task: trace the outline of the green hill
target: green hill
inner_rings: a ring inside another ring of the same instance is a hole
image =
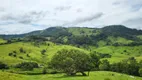
[[[41,63],[42,63],[42,57],[45,56],[47,58],[47,62],[49,58],[50,60],[51,58],[54,54],[55,53],[60,50],[64,48],[70,49],[75,48],[73,49],[78,49],[83,51],[88,52],[88,51],[81,49],[71,46],[67,45],[57,45],[51,42],[46,42],[43,44],[41,44],[38,46],[31,42],[18,42],[9,44],[1,45],[0,46],[0,61],[4,62],[8,64],[14,64],[24,61],[35,61]],[[46,51],[44,55],[42,53],[41,55],[41,51],[43,50],[47,50]],[[22,48],[24,52],[20,52],[20,49]],[[11,56],[9,55],[10,53],[14,54]],[[13,55],[17,54],[16,55],[15,57]]]
[[[118,73],[112,72],[102,71],[98,71],[92,72],[91,71],[90,76],[80,76],[78,73],[78,76],[70,77],[72,76],[66,76],[63,74],[55,74],[39,75],[23,75],[11,73],[5,72],[0,71],[0,80],[141,80],[141,78],[139,77],[132,76]]]
[[[82,45],[86,44],[88,45],[101,46],[112,45],[116,46],[127,45],[131,46],[136,45],[142,45],[142,41],[141,38],[142,34],[142,30],[131,29],[121,25],[110,25],[112,26],[107,26],[103,28],[91,28],[83,27],[85,28],[77,27],[71,27],[67,28],[63,27],[51,27],[44,30],[34,31],[26,34],[16,35],[2,35],[0,36],[6,39],[12,38],[24,38],[31,39],[31,36],[38,36],[40,38],[44,38],[50,41],[57,43],[65,44]]]
[[[56,70],[48,69],[48,74],[43,75],[45,74],[42,73],[44,69],[49,65],[47,64],[57,52],[63,49],[76,49],[84,52],[88,54],[91,53],[95,53],[101,55],[106,55],[110,57],[105,57],[101,58],[100,62],[106,59],[110,62],[110,65],[115,63],[122,62],[122,60],[133,59],[135,58],[138,62],[142,60],[142,30],[131,29],[121,25],[110,25],[112,26],[107,26],[103,28],[91,28],[83,27],[85,28],[77,27],[71,27],[67,28],[63,27],[51,27],[44,30],[34,31],[29,33],[17,35],[1,35],[0,38],[0,62],[2,62],[8,65],[10,69],[4,70],[0,70],[0,80],[47,80],[45,79],[52,80],[76,80],[74,79],[81,80],[95,80],[93,79],[100,80],[141,80],[141,78],[139,77],[135,77],[128,75],[113,72],[101,71],[91,71],[90,76],[80,76],[79,72],[78,74],[77,72],[77,76],[64,76],[66,75],[62,73],[56,74],[54,74],[54,72],[56,73]],[[36,62],[39,66],[39,68],[35,68],[31,71],[23,71],[25,70],[15,68],[16,65],[23,62]]]
[[[44,56],[47,62],[48,62],[55,53],[60,50],[64,48],[69,49],[78,49],[86,52],[89,53],[91,49],[91,52],[96,51],[103,54],[108,54],[112,55],[112,57],[107,59],[111,62],[118,62],[124,59],[126,59],[130,57],[135,57],[138,61],[141,60],[142,60],[142,53],[141,55],[142,50],[142,46],[132,46],[134,47],[128,46],[104,46],[96,48],[97,47],[90,46],[88,51],[88,49],[84,49],[84,47],[82,47],[78,48],[70,45],[62,45],[60,44],[58,45],[51,42],[47,42],[43,44],[38,45],[40,46],[34,44],[34,41],[33,43],[31,42],[18,42],[9,44],[1,45],[0,46],[0,52],[1,50],[0,55],[1,55],[0,57],[0,61],[1,61],[10,65],[16,64],[24,61],[34,61],[39,63],[42,64],[43,60],[43,56]],[[9,56],[10,53],[16,54],[16,56],[15,58],[12,54],[12,56]],[[41,53],[42,50],[46,50],[46,51],[44,55],[42,54]],[[21,48],[26,52],[20,52],[20,48]]]

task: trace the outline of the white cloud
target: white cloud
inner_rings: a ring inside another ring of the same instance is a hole
[[[38,30],[42,29],[40,28],[37,26],[37,27],[30,25],[21,24],[17,23],[15,26],[15,24],[1,25],[0,26],[0,34],[18,34],[27,33],[31,31]]]
[[[121,24],[125,25],[131,28],[137,28],[141,29],[142,27],[141,19],[138,18],[142,18],[142,0],[0,0],[0,34],[9,33],[23,33],[39,29],[43,29],[52,26],[59,26],[65,24],[69,24],[65,26],[76,26],[101,27],[105,25],[120,24]],[[104,14],[97,18],[92,17],[99,13],[103,13]]]

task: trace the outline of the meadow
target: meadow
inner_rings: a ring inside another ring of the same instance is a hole
[[[4,72],[0,71],[0,80],[141,80],[142,78],[129,75],[117,73],[114,72],[100,71],[91,72],[90,75],[91,76],[82,76],[79,74],[76,76],[67,76],[64,74],[63,73],[59,74],[54,74],[38,75],[24,75],[12,73]]]

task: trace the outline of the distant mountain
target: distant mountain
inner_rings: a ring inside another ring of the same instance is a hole
[[[79,27],[71,27],[67,28],[63,27],[51,27],[44,30],[34,31],[26,34],[16,35],[1,35],[2,38],[7,38],[5,39],[12,38],[28,38],[29,41],[32,37],[30,36],[34,36],[34,38],[35,39],[39,39],[41,37],[49,40],[56,43],[69,44],[78,45],[82,45],[86,44],[99,46],[106,45],[128,45],[138,43],[136,44],[141,44],[142,42],[142,30],[131,29],[126,27],[122,25],[109,25],[111,26],[106,26],[102,28],[95,28]],[[35,37],[39,37],[37,38],[35,38]]]
[[[141,35],[142,34],[142,30],[131,29],[126,27],[122,25],[110,25],[112,26],[107,26],[103,28],[102,29],[103,32],[109,34],[123,35]]]

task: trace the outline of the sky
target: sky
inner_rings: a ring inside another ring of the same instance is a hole
[[[27,33],[36,30],[40,30],[45,29],[49,27],[55,26],[74,27],[89,27],[100,28],[109,25],[124,25],[130,28],[142,29],[142,0],[0,0],[0,34],[18,34]]]

